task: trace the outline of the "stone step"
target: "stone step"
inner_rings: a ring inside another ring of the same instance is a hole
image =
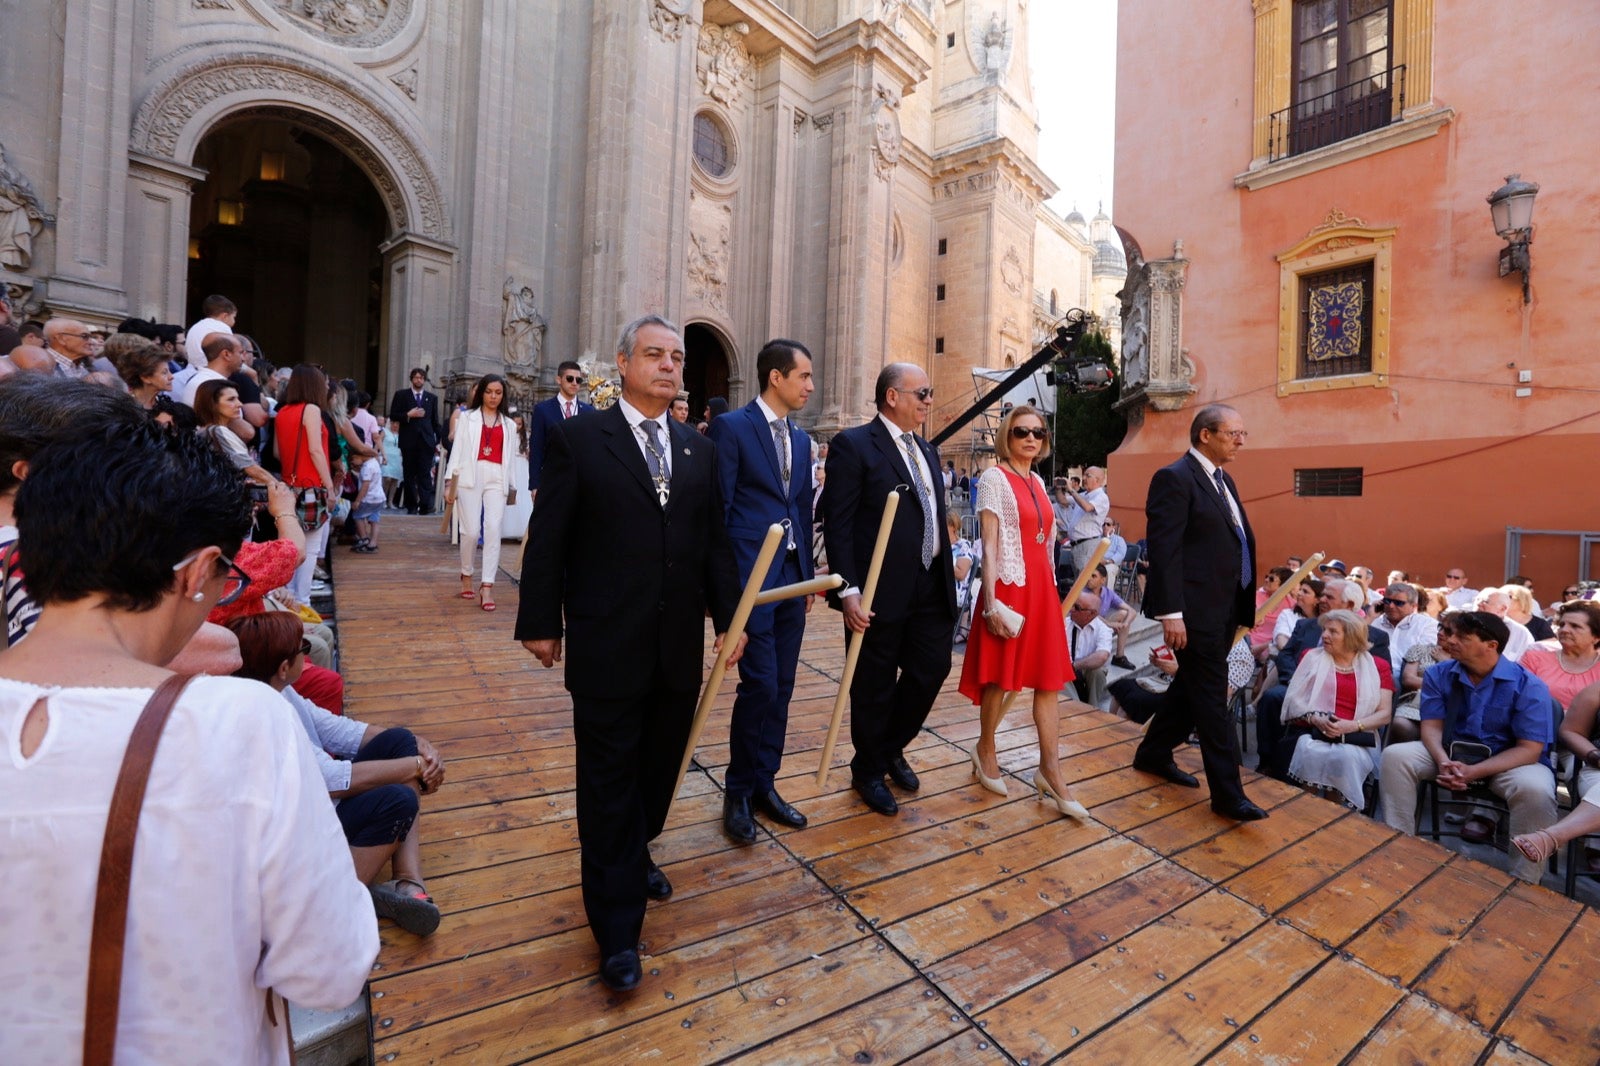
[[[332,1011],[313,1010],[290,1004],[290,1013],[297,1066],[352,1066],[369,1062],[370,1026],[367,998],[365,994],[342,1010]]]

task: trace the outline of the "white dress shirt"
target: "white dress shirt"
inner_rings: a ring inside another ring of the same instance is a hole
[[[1075,664],[1103,650],[1108,656],[1114,651],[1114,635],[1112,630],[1098,615],[1086,626],[1079,626],[1069,617],[1067,624],[1067,633],[1070,655]]]
[[[1197,460],[1204,470],[1208,484],[1214,487],[1217,483],[1216,478],[1217,465],[1195,448],[1191,447],[1187,453]],[[1243,529],[1242,513],[1231,491],[1222,493],[1235,523],[1239,528]],[[1183,616],[1181,611],[1157,616],[1158,620],[1176,619],[1181,621]]]
[[[1436,644],[1438,635],[1438,621],[1424,612],[1418,611],[1401,619],[1397,625],[1391,625],[1385,617],[1380,617],[1371,624],[1389,635],[1390,659],[1397,673],[1404,662],[1406,654],[1411,648],[1421,644]]]

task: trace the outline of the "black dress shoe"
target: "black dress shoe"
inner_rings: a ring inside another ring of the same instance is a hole
[[[920,787],[920,781],[903,755],[896,755],[889,763],[888,774],[892,781],[903,789],[910,791],[917,791]]]
[[[642,967],[637,951],[629,949],[615,954],[604,959],[600,968],[600,977],[607,987],[614,991],[620,992],[629,991],[637,987],[642,978]]]
[[[1247,799],[1242,799],[1234,803],[1213,803],[1212,808],[1215,813],[1227,818],[1242,822],[1260,820],[1269,817],[1268,812]]]
[[[753,798],[753,804],[755,809],[772,821],[795,828],[804,828],[807,824],[807,818],[788,803],[772,788],[763,792],[757,793]]]
[[[647,897],[659,901],[667,899],[672,895],[673,889],[669,880],[662,870],[652,862],[647,865],[646,883]]]
[[[1136,759],[1133,763],[1133,768],[1137,771],[1154,775],[1181,786],[1191,788],[1199,788],[1199,780],[1193,775],[1181,770],[1174,761],[1168,760],[1165,764],[1150,762],[1142,762]]]
[[[881,779],[870,779],[852,778],[852,786],[869,808],[881,814],[892,816],[898,814],[898,805],[893,795]]]
[[[725,796],[723,806],[723,825],[726,833],[734,842],[747,845],[755,842],[758,834],[751,812],[751,798],[747,796]]]
[[[1133,670],[1137,669],[1136,665],[1124,655],[1117,655],[1110,660],[1111,664],[1125,670]]]

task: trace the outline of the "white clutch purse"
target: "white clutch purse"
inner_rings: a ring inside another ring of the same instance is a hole
[[[1019,635],[1026,617],[1001,602],[995,601],[985,617],[993,616],[1006,639],[1012,639]]]

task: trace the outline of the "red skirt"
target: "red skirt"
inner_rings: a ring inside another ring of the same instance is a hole
[[[981,599],[970,632],[958,691],[978,704],[984,687],[992,683],[1007,691],[1030,689],[1040,692],[1057,692],[1075,678],[1050,555],[1051,544],[1040,544],[1025,532],[1022,540],[1027,584],[1017,586],[995,582],[996,597],[1026,619],[1018,636],[1009,640],[992,634],[980,612],[989,605]]]

